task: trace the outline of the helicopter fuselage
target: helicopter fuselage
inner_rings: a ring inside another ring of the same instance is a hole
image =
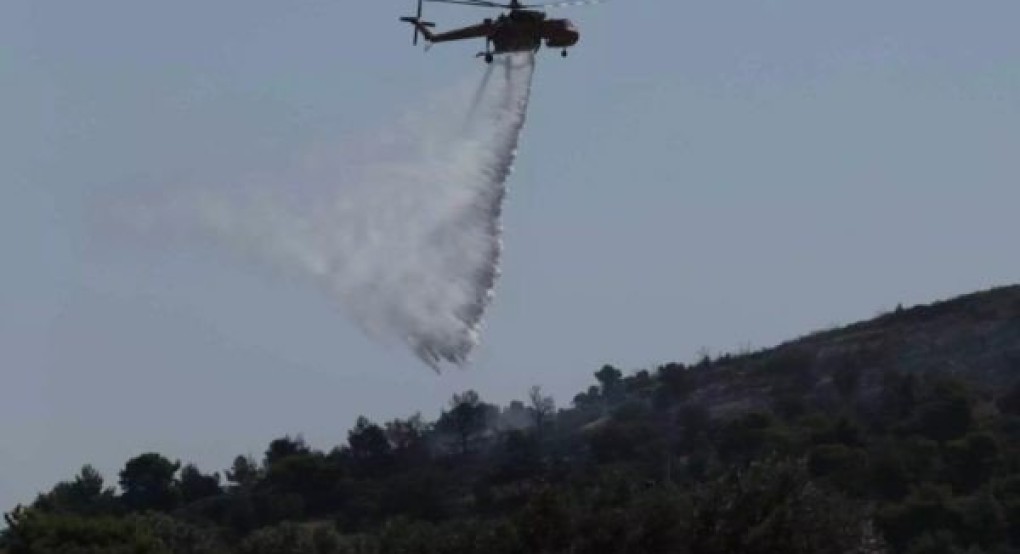
[[[415,42],[419,33],[430,43],[438,43],[483,38],[486,42],[486,50],[478,55],[484,57],[486,62],[491,62],[495,54],[536,51],[544,44],[550,48],[562,49],[562,55],[566,57],[568,48],[578,43],[580,35],[577,29],[569,19],[549,19],[545,12],[528,9],[517,0],[513,0],[506,7],[511,10],[493,19],[486,19],[477,25],[436,33],[431,30],[435,23],[421,20],[420,0],[418,15],[411,17],[402,17],[401,20],[412,24],[415,28]],[[490,2],[477,4],[487,7],[503,6]],[[458,0],[454,3],[464,3],[471,0]],[[431,0],[435,1],[454,1],[452,0]]]
[[[555,48],[565,48],[575,45],[579,39],[579,33],[568,19],[548,19],[545,13],[539,11],[515,10],[494,20],[486,20],[485,24],[488,28],[487,38],[495,54],[519,51],[531,51],[539,49],[544,39],[546,47]]]

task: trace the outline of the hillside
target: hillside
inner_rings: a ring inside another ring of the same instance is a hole
[[[992,390],[1011,385],[1020,373],[1020,286],[1009,286],[971,294],[945,301],[896,310],[873,319],[809,335],[760,352],[741,355],[725,355],[709,363],[712,371],[700,373],[692,396],[711,407],[715,413],[754,408],[767,408],[784,387],[792,387],[812,400],[822,404],[837,402],[839,392],[839,377],[852,378],[859,396],[871,399],[880,388],[882,376],[893,371],[921,376],[936,375],[955,376]],[[799,378],[811,386],[801,391],[796,384]]]
[[[434,423],[417,416],[378,424],[361,417],[348,433],[348,443],[322,450],[292,436],[271,440],[261,460],[240,456],[224,472],[207,472],[159,453],[144,453],[126,462],[113,487],[89,465],[27,506],[11,509],[0,545],[12,554],[44,552],[272,553],[659,553],[1020,552],[1020,285],[981,292],[930,305],[902,308],[867,321],[811,334],[768,349],[630,371],[605,366],[594,373],[594,384],[560,408],[536,386],[524,400],[499,408],[470,391],[454,396]]]

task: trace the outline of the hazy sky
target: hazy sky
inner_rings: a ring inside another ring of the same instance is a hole
[[[474,366],[437,375],[399,347],[371,342],[319,290],[198,240],[159,245],[115,232],[108,207],[118,199],[188,186],[244,187],[252,175],[285,172],[306,156],[389,122],[427,93],[481,71],[476,44],[440,45],[424,56],[396,19],[413,9],[405,0],[280,0],[140,2],[136,0],[6,0],[0,3],[0,453],[0,509],[5,510],[93,462],[113,481],[126,458],[150,450],[221,471],[237,453],[260,455],[271,438],[301,432],[317,448],[340,444],[359,413],[380,420],[421,412],[433,419],[452,393],[473,387],[487,400],[506,402],[537,382],[566,406],[603,362],[634,369],[693,359],[697,352],[766,346],[816,329],[872,316],[879,310],[1018,281],[1020,221],[1020,5],[1014,0],[974,2],[923,0],[834,2],[813,0],[678,2],[625,0],[569,11],[583,38],[566,61],[547,51],[539,59],[531,110],[506,206],[503,274]],[[488,15],[482,10],[429,7],[440,28]]]

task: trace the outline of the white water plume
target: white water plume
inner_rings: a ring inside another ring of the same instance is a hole
[[[480,83],[468,83],[435,96],[374,137],[363,137],[305,167],[298,176],[260,189],[244,198],[205,196],[201,203],[203,224],[233,244],[255,252],[315,280],[342,304],[361,326],[375,337],[395,337],[407,343],[422,360],[437,369],[442,362],[463,364],[478,342],[481,322],[499,272],[502,201],[527,109],[534,64],[532,53],[502,56],[489,66]]]

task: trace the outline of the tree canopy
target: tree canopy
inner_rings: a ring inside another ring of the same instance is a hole
[[[989,370],[1010,366],[1020,335],[1016,316],[993,331],[1004,358],[989,358],[989,348],[973,348],[967,372],[959,358],[926,357],[937,345],[971,343],[926,338],[922,349],[903,335],[926,314],[953,318],[953,312],[941,309],[921,314],[910,308],[840,332],[827,332],[771,350],[722,355],[691,365],[673,363],[626,372],[606,364],[593,373],[594,381],[562,408],[537,385],[504,407],[485,402],[475,390],[455,394],[433,422],[418,414],[381,423],[360,416],[346,432],[346,442],[321,448],[289,435],[270,440],[261,459],[241,454],[223,471],[206,471],[150,451],[126,460],[114,488],[89,464],[27,505],[9,508],[0,537],[1,553],[318,554],[545,553],[549,554],[732,553],[1003,553],[1020,551],[1020,375]]]

